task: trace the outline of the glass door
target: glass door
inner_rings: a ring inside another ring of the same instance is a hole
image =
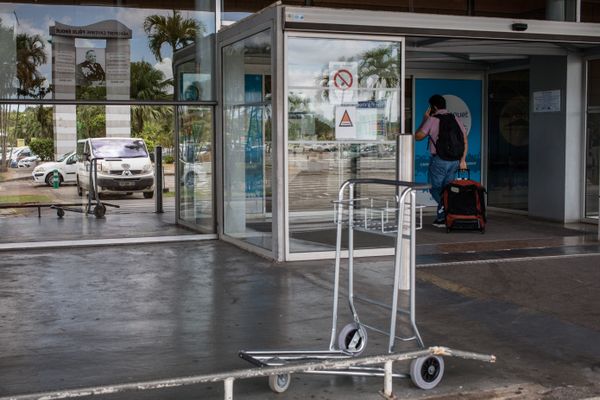
[[[585,175],[585,218],[597,220],[599,215],[599,207],[600,161],[600,59],[588,61],[587,107],[586,132]]]
[[[272,218],[272,189],[273,157],[271,131],[271,67],[272,30],[268,29],[235,42],[222,48],[223,100],[223,233],[230,238],[266,250],[273,249]]]
[[[215,233],[213,182],[214,149],[213,142],[214,135],[213,128],[213,108],[198,106],[180,106],[178,114],[178,140],[179,146],[177,167],[178,171],[177,175],[179,191],[178,200],[178,222],[184,225],[205,233]]]
[[[339,187],[349,178],[371,178],[396,179],[396,135],[402,131],[403,47],[402,40],[376,37],[357,37],[341,35],[326,37],[304,34],[290,35],[286,39],[286,59],[287,147],[287,194],[286,198],[287,214],[288,253],[305,253],[328,252],[335,250],[336,233],[333,218],[332,200],[337,200]],[[393,239],[364,233],[355,236],[355,248],[360,249],[378,249],[393,247]],[[369,185],[359,187],[355,197],[363,196],[393,199],[395,189]]]
[[[489,142],[488,169],[488,206],[524,211],[528,211],[529,129],[529,70],[524,70],[514,71],[490,74],[488,81],[489,106],[488,131]]]

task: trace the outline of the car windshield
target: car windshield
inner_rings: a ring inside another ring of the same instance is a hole
[[[101,158],[137,158],[148,157],[148,155],[144,142],[138,139],[101,139],[92,141],[92,150],[94,157]]]
[[[71,152],[67,152],[69,153],[66,153],[61,156],[57,159],[57,162],[61,162],[65,160],[68,157],[74,153]]]

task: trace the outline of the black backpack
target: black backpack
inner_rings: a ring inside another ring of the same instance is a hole
[[[434,144],[438,156],[442,159],[448,161],[453,161],[461,159],[465,149],[463,133],[456,119],[453,114],[450,113],[446,114],[439,114],[432,116],[439,119],[439,133],[437,141]]]

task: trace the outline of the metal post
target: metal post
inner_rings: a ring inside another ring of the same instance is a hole
[[[396,180],[410,182],[414,181],[414,140],[412,134],[401,134],[397,136],[397,151]],[[403,220],[408,223],[403,225],[402,227],[398,226],[398,235],[402,240],[401,278],[399,288],[401,290],[409,290],[409,272],[410,248],[410,240],[405,238],[412,233],[409,231],[410,222],[406,216],[402,216]],[[405,210],[415,206],[414,204],[407,204],[408,207],[404,207]],[[396,195],[399,196],[399,193],[402,188],[398,188]],[[407,201],[412,202],[412,197]]]
[[[226,378],[224,381],[224,399],[227,400],[233,400],[233,385],[234,379],[232,378]]]
[[[162,146],[156,146],[155,149],[155,213],[164,213],[163,206],[163,176],[162,153]]]
[[[388,399],[392,399],[393,398],[392,387],[393,361],[390,360],[385,362],[384,367],[384,383],[383,394],[384,398]]]

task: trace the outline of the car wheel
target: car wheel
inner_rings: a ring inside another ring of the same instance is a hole
[[[153,196],[154,192],[143,192],[143,196],[145,199],[149,199],[153,198]]]
[[[53,187],[53,173],[49,173],[46,177],[45,181],[48,186]],[[59,187],[60,187],[63,181],[62,175],[59,174],[58,176],[59,180]]]

